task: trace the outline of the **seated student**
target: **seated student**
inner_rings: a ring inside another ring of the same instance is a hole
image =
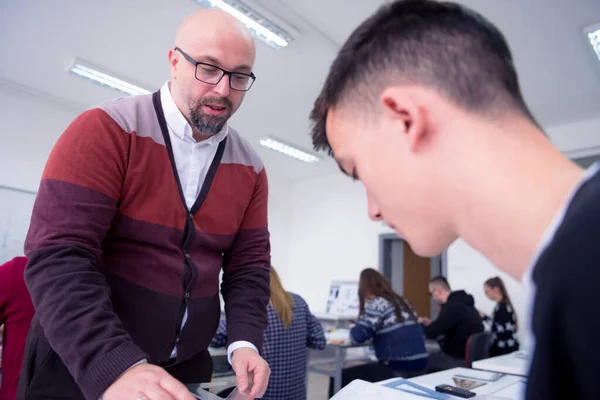
[[[307,347],[320,350],[325,349],[326,341],[323,329],[319,321],[311,314],[308,306],[302,297],[285,291],[278,275],[272,266],[270,272],[270,302],[267,308],[268,312],[268,326],[264,333],[263,357],[272,369],[267,389],[261,400],[306,400]],[[222,319],[210,347],[224,347],[227,342],[227,334],[226,321]]]
[[[11,400],[16,399],[17,387],[21,369],[24,349],[28,331],[34,314],[34,310],[29,293],[24,281],[24,271],[28,260],[24,257],[16,257],[10,261],[0,266],[0,326],[4,325],[2,337],[2,381],[0,387],[0,400]]]
[[[442,351],[431,355],[429,361],[428,372],[432,372],[464,366],[466,344],[470,336],[483,331],[484,327],[480,315],[474,307],[474,298],[462,290],[452,292],[446,278],[440,276],[432,279],[429,284],[429,291],[433,299],[441,306],[438,318],[433,322],[426,318],[420,318],[419,321],[425,325],[424,332],[427,338],[438,339]]]
[[[362,271],[360,275],[359,286],[360,316],[357,323],[350,331],[352,342],[361,343],[373,338],[376,355],[380,362],[402,375],[414,375],[414,372],[424,370],[428,362],[428,355],[425,345],[422,327],[418,322],[418,315],[410,303],[392,290],[390,282],[376,270],[369,268]]]
[[[492,335],[492,346],[490,350],[490,356],[496,356],[506,354],[519,350],[519,342],[517,336],[518,325],[516,313],[512,307],[512,303],[502,280],[498,277],[494,277],[487,280],[484,284],[484,290],[487,297],[491,300],[497,303],[492,318],[482,313],[483,321],[492,321],[491,329]]]

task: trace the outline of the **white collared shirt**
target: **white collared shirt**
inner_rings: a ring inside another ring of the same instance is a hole
[[[197,198],[204,182],[209,168],[216,154],[220,142],[226,138],[229,130],[227,123],[220,132],[200,142],[194,140],[192,128],[175,103],[170,92],[170,83],[166,82],[160,90],[161,102],[168,130],[177,172],[188,210],[191,209]],[[229,345],[227,350],[229,363],[231,363],[231,355],[237,348],[248,347],[258,351],[252,343],[245,341],[237,341]],[[182,329],[186,322],[188,317],[188,312],[186,308],[182,322]],[[170,358],[175,358],[177,354],[177,347],[174,347]]]
[[[161,100],[163,111],[168,128],[177,171],[188,209],[191,209],[198,196],[215,155],[219,144],[227,135],[229,129],[227,123],[220,132],[200,142],[196,141],[193,137],[193,132],[191,127],[176,105],[170,93],[168,81],[161,89]]]

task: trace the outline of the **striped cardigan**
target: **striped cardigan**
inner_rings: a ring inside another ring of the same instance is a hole
[[[173,347],[177,346],[177,362],[182,362],[207,349],[218,325],[220,310],[218,291],[219,271],[224,270],[222,290],[226,305],[230,342],[246,340],[261,348],[267,320],[266,309],[269,299],[270,246],[267,225],[267,179],[260,158],[233,129],[220,144],[195,204],[188,211],[177,175],[167,127],[158,93],[125,98],[109,102],[81,114],[60,137],[47,162],[35,204],[25,247],[29,261],[25,276],[37,313],[32,332],[48,342],[60,356],[87,398],[95,399],[130,366],[144,358],[155,364],[168,362]],[[181,329],[185,308],[189,314],[185,326]]]

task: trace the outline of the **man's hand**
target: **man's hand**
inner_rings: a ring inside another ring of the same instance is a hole
[[[425,317],[419,317],[418,322],[426,326],[429,326],[431,324],[431,320],[429,318]]]
[[[135,400],[139,399],[150,400],[194,400],[194,398],[184,385],[167,373],[164,369],[150,364],[145,363],[136,366],[128,370],[107,389],[102,396],[102,400]]]
[[[267,388],[270,374],[270,368],[264,359],[254,350],[250,348],[238,348],[233,352],[231,360],[232,362],[232,367],[236,374],[238,390],[249,399],[261,398],[264,394]]]

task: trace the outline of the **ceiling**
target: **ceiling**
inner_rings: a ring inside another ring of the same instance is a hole
[[[0,49],[4,62],[0,63],[0,79],[50,95],[62,102],[80,110],[117,96],[115,92],[69,75],[66,71],[75,57],[157,90],[168,78],[167,51],[172,44],[175,30],[185,16],[200,7],[192,0],[106,0],[102,1],[62,0],[58,3],[41,0],[3,0],[0,4]],[[255,72],[259,79],[232,120],[232,125],[255,146],[263,158],[270,174],[293,180],[302,179],[334,171],[335,167],[331,161],[308,165],[258,146],[258,140],[265,136],[278,137],[306,149],[310,149],[308,114],[338,48],[354,28],[384,1],[378,0],[252,0],[297,30],[301,36],[287,48],[277,51],[259,43]],[[525,95],[536,117],[547,127],[600,116],[600,67],[581,31],[586,26],[600,22],[600,0],[462,0],[464,4],[474,8],[496,23],[505,34],[513,51]]]

